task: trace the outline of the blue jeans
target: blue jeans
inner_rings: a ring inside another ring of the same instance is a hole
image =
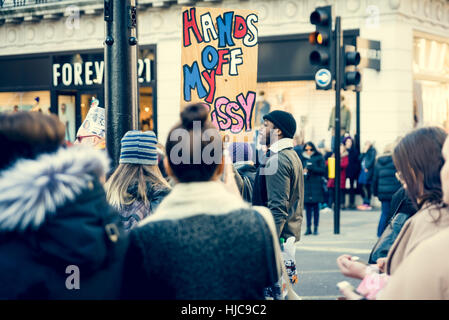
[[[391,205],[391,201],[382,201],[381,204],[381,215],[380,220],[378,225],[377,236],[380,237],[385,229],[387,227],[388,223],[387,219],[389,215]]]

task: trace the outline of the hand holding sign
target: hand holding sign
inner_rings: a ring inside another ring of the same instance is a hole
[[[105,109],[99,107],[99,102],[96,98],[92,98],[91,106],[87,115],[77,133],[75,144],[81,143],[91,145],[99,149],[105,149]]]

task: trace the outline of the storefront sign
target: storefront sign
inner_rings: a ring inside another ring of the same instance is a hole
[[[357,50],[360,54],[361,58],[361,61],[358,67],[363,68],[370,68],[375,70],[380,71],[381,61],[381,45],[380,41],[369,40],[357,37]]]
[[[232,133],[238,133],[252,130],[252,119],[256,98],[257,65],[258,53],[258,32],[257,28],[258,16],[251,10],[234,10],[203,8],[183,8],[182,19],[183,40],[182,47],[181,105],[197,102],[202,102],[208,105],[211,112],[211,119],[216,127],[220,130],[228,130]]]
[[[86,62],[66,63],[53,63],[53,86],[56,87],[60,86],[64,87],[81,86],[102,85],[104,76],[104,61],[84,61]],[[139,83],[148,83],[152,81],[152,61],[147,58],[145,59],[138,59],[138,68],[137,68],[139,79]]]

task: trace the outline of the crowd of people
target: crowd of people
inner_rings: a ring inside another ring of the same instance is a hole
[[[449,143],[443,130],[435,127],[418,129],[386,147],[379,158],[372,142],[367,142],[360,154],[352,138],[343,135],[340,146],[340,186],[335,186],[335,155],[321,144],[317,146],[311,141],[295,144],[296,121],[290,113],[277,110],[264,114],[257,138],[262,148],[256,150],[255,143],[226,142],[211,122],[207,108],[201,104],[191,104],[182,110],[178,123],[171,129],[163,147],[153,131],[129,131],[122,137],[119,163],[116,168],[110,168],[110,160],[105,151],[82,142],[66,144],[65,127],[55,116],[36,112],[0,113],[0,145],[5,152],[0,156],[0,273],[0,294],[1,299],[238,299],[297,298],[287,280],[280,286],[286,274],[286,264],[282,257],[283,245],[300,241],[302,235],[318,235],[320,211],[335,208],[335,188],[341,188],[341,208],[371,210],[372,194],[381,202],[381,215],[377,232],[379,238],[371,253],[368,266],[349,255],[340,256],[336,262],[344,275],[362,280],[356,291],[342,286],[342,291],[348,299],[449,298],[449,293],[441,283],[449,283],[448,263],[443,250],[449,238],[449,165],[444,163],[449,157]],[[82,279],[77,279],[73,269],[81,271]],[[361,204],[356,208],[356,197],[361,194]],[[302,228],[304,210],[307,222]]]

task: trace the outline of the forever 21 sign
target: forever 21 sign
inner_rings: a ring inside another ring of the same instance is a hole
[[[85,62],[65,63],[54,63],[52,69],[53,87],[68,87],[79,86],[102,85],[104,77],[104,61],[83,61]],[[152,80],[152,60],[146,58],[144,59],[138,59],[138,77],[139,83],[150,83]]]

